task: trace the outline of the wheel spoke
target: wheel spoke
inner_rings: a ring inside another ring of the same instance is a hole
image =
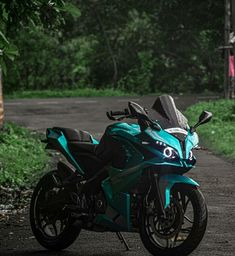
[[[55,236],[58,236],[58,232],[57,229],[56,222],[52,224],[53,228],[55,232]]]
[[[53,194],[49,192],[51,192],[53,188],[51,188],[47,191],[40,190],[41,194],[39,194],[39,199],[37,202],[38,218],[40,226],[44,233],[50,236],[55,237],[56,237],[63,232],[65,226],[67,225],[68,217],[67,215],[65,216],[64,212],[58,203],[60,203],[60,201],[56,201],[55,199],[53,203],[50,203],[50,205],[54,206],[54,205],[58,207],[54,208],[50,208],[48,203],[51,199],[52,201],[51,195],[56,196],[58,196],[59,191],[55,191],[55,193]],[[50,194],[50,198],[45,198]],[[46,205],[45,201],[47,201]]]
[[[174,246],[174,239],[170,238],[172,239],[167,239],[167,248],[173,248]]]
[[[43,231],[46,227],[46,226],[50,225],[46,222],[42,227]]]
[[[194,223],[190,218],[185,215],[184,214],[184,219],[186,219],[189,223],[193,224]]]
[[[166,248],[169,248],[169,239],[166,239],[167,244],[166,242]]]
[[[64,227],[64,223],[63,220],[60,220],[60,228],[59,232],[62,233]]]
[[[47,216],[43,215],[42,215],[39,217],[41,222],[46,221]]]
[[[48,216],[43,216],[42,220],[41,218],[41,223],[40,224],[43,230],[44,230],[46,226],[50,225],[50,223],[48,219]],[[42,224],[44,221],[45,223],[42,225]]]
[[[180,232],[185,233],[190,233],[192,229],[192,227],[187,227],[189,228],[182,228],[180,231]]]
[[[182,207],[184,212],[186,212],[187,207],[190,201],[190,200],[188,197],[186,201],[186,198],[187,196],[179,192],[180,196],[179,198],[178,196],[178,192],[177,194],[177,198],[180,203],[181,201]]]
[[[179,235],[180,231],[178,231],[174,238],[174,247],[176,245],[177,239]]]
[[[185,203],[184,201],[183,209],[184,213],[185,213],[188,205],[190,201],[189,197]]]

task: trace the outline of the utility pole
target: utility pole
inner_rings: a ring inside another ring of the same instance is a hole
[[[224,51],[224,92],[225,98],[229,98],[230,85],[229,68],[230,46],[230,34],[231,24],[230,20],[231,14],[230,10],[231,8],[231,0],[225,0],[225,25],[224,29],[225,31],[224,38],[225,42]]]
[[[231,0],[231,21],[232,25],[233,37],[235,37],[235,0]],[[232,77],[231,85],[230,88],[231,88],[230,93],[230,98],[235,98],[235,77]],[[235,66],[235,43],[233,39],[233,48],[234,64],[234,68]]]

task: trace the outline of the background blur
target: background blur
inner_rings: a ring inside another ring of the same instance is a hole
[[[106,110],[120,110],[126,108],[128,100],[132,100],[150,109],[158,94],[168,93],[173,95],[177,106],[187,117],[190,125],[195,124],[203,109],[213,112],[213,118],[211,122],[198,128],[198,132],[203,150],[197,151],[198,167],[190,172],[190,176],[199,182],[208,204],[209,218],[207,233],[201,245],[193,255],[208,256],[234,256],[235,246],[235,178],[234,174],[235,152],[235,77],[233,53],[235,49],[235,0],[206,0],[202,1],[184,0],[51,0],[0,0],[0,256],[31,256],[36,254],[48,256],[52,252],[43,251],[32,235],[28,217],[28,208],[33,188],[41,176],[53,168],[55,153],[45,151],[45,145],[39,140],[45,138],[44,134],[47,127],[59,126],[88,130],[97,140],[101,137],[107,125],[111,123],[105,116]],[[83,232],[78,241],[63,255],[112,256],[134,256],[147,254],[138,236],[131,234],[127,237],[133,250],[128,253],[124,251],[116,237],[112,237],[109,233],[100,235]],[[227,99],[220,99],[222,95]]]
[[[196,93],[209,92],[221,92],[223,88],[223,57],[221,51],[217,50],[224,40],[224,5],[223,1],[166,0],[162,1],[148,0],[149,1],[119,0],[114,1],[106,0],[67,0],[66,5],[66,11],[62,12],[60,18],[55,15],[55,11],[47,7],[40,15],[43,22],[36,25],[34,21],[24,23],[21,18],[25,15],[25,9],[20,13],[19,3],[15,3],[21,16],[20,24],[13,21],[6,28],[7,39],[19,49],[19,55],[14,62],[6,60],[7,73],[4,80],[4,92],[9,94],[17,90],[51,89],[104,88],[113,88],[128,92],[133,92],[142,94],[165,92],[178,93],[191,92]],[[22,6],[28,1],[22,1]],[[13,3],[18,1],[9,1]]]

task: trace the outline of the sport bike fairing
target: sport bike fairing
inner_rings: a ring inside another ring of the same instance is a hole
[[[170,189],[177,183],[184,183],[193,186],[197,186],[199,185],[190,178],[180,175],[172,174],[172,168],[176,168],[178,174],[180,169],[182,174],[192,168],[195,163],[195,159],[190,152],[198,143],[198,138],[196,133],[192,134],[188,131],[185,140],[185,153],[182,149],[181,141],[176,137],[163,129],[159,131],[149,128],[142,132],[139,125],[135,124],[119,123],[115,123],[107,128],[107,132],[119,141],[125,149],[128,156],[125,167],[121,169],[119,169],[109,166],[109,176],[102,184],[103,189],[111,207],[117,211],[123,219],[122,226],[125,227],[132,228],[127,224],[130,223],[129,217],[128,208],[130,198],[128,193],[141,177],[144,171],[150,167],[155,167],[156,174],[161,167],[162,173],[161,179],[159,180],[160,190],[162,196],[162,200],[164,204],[164,208],[167,208],[170,202]],[[111,216],[108,220],[106,215],[99,215],[97,218],[97,224],[109,225]],[[171,148],[174,152],[171,158],[164,155],[164,150],[168,149]],[[149,151],[153,157],[151,158],[146,158],[142,151]],[[121,200],[124,208],[120,207]]]
[[[187,123],[187,119],[175,108],[174,103],[168,96],[162,96],[157,99],[153,107],[156,108],[159,102],[161,106],[159,112],[163,119],[158,122],[162,129],[156,129],[149,127],[143,131],[138,124],[115,123],[107,127],[106,132],[123,145],[127,156],[124,168],[119,169],[109,165],[103,168],[107,168],[109,175],[101,184],[107,201],[109,205],[105,214],[98,214],[95,220],[96,224],[102,225],[114,230],[131,231],[130,209],[131,199],[129,194],[131,189],[138,181],[145,170],[151,167],[153,171],[157,173],[161,169],[161,177],[159,185],[162,199],[165,209],[170,204],[170,190],[175,183],[185,183],[196,187],[199,184],[188,178],[181,175],[193,167],[195,163],[195,159],[191,151],[198,143],[198,137],[196,133],[190,133]],[[77,161],[68,147],[67,140],[62,131],[56,132],[52,129],[48,129],[47,137],[51,144],[53,144],[65,155],[67,159],[83,177],[85,171],[80,166],[78,161]],[[99,145],[97,141],[93,140],[91,143]],[[113,219],[115,216],[119,216],[114,222]],[[176,172],[182,174],[174,174],[174,169]]]
[[[135,124],[120,123],[116,123],[108,127],[108,133],[118,139],[123,141],[124,146],[131,147],[126,145],[132,145],[134,153],[136,150],[134,146],[136,143],[140,147],[153,153],[154,157],[150,164],[157,165],[168,165],[180,167],[185,168],[192,167],[195,162],[193,157],[191,151],[198,143],[198,137],[196,133],[191,134],[189,131],[184,130],[180,128],[173,128],[169,130],[163,130],[158,131],[153,129],[149,127],[143,132],[141,132],[139,125]],[[133,153],[133,157],[130,156],[130,159],[134,158],[138,160],[134,161],[127,161],[126,167],[132,167],[141,163],[142,162],[146,162],[148,160],[146,158],[134,157],[137,155]],[[180,132],[184,132],[186,140],[182,141],[175,136],[175,131]],[[141,153],[141,148],[138,152]]]

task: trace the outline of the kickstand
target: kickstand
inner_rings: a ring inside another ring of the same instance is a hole
[[[124,244],[127,251],[131,250],[130,249],[130,248],[127,242],[124,237],[121,233],[122,232],[116,232],[116,234],[121,243],[123,243]]]

